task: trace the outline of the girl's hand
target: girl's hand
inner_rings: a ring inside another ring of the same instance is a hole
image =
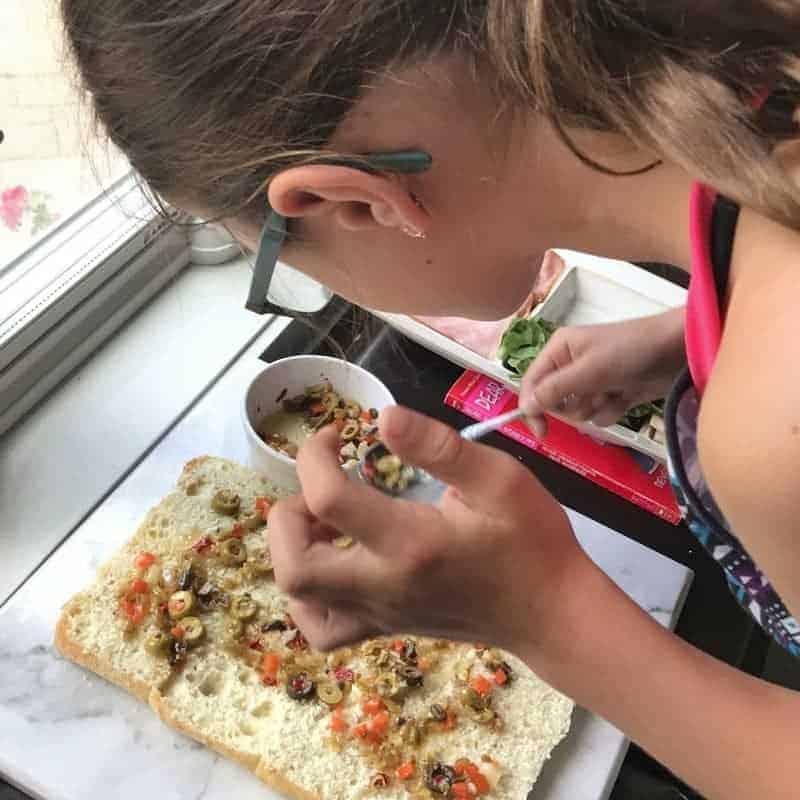
[[[564,418],[580,421],[590,420],[601,426],[613,425],[628,410],[638,404],[658,399],[665,395],[684,363],[683,331],[684,309],[680,308],[659,315],[610,324],[559,328],[524,376],[521,389],[520,405],[525,411],[528,422],[539,437],[547,434],[545,412],[553,412]]]
[[[385,444],[406,462],[424,468],[450,486],[436,507],[388,497],[371,487],[349,480],[338,464],[336,429],[324,429],[301,449],[297,466],[304,493],[278,503],[270,514],[270,545],[278,586],[292,597],[290,612],[313,646],[328,649],[374,635],[404,632],[493,644],[517,652],[539,648],[557,632],[560,598],[565,585],[577,586],[587,569],[597,571],[577,542],[563,510],[525,467],[501,451],[462,440],[454,429],[406,409],[397,407],[386,410],[379,421]],[[351,536],[356,544],[346,550],[331,544],[339,536]]]

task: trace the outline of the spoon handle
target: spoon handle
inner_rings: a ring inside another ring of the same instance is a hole
[[[475,441],[507,424],[523,417],[523,413],[521,409],[517,408],[515,410],[485,421],[472,424],[461,429],[460,436],[465,439]]]

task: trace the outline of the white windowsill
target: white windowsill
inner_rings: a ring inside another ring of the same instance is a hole
[[[246,263],[242,260],[218,267],[190,266],[14,429],[0,437],[0,604],[105,495],[136,461],[226,367],[257,337],[262,350],[285,326],[288,320],[259,317],[243,310],[251,272]]]

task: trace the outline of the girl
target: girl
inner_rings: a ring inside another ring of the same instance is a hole
[[[763,0],[742,4],[689,0],[450,0],[61,0],[67,34],[100,122],[157,195],[200,216],[221,218],[254,250],[264,227],[250,307],[263,310],[270,269],[279,256],[359,304],[401,312],[495,320],[513,312],[527,296],[546,248],[555,245],[633,260],[669,262],[693,271],[685,329],[690,372],[680,380],[669,404],[673,471],[694,530],[725,570],[740,599],[779,642],[796,653],[798,628],[790,609],[800,609],[800,360],[793,353],[799,334],[800,195],[791,177],[796,133],[793,116],[800,72],[800,2]],[[279,584],[294,598],[292,612],[313,644],[325,648],[391,629],[494,643],[516,652],[544,679],[615,724],[710,798],[795,797],[800,697],[718,663],[656,625],[583,555],[559,506],[521,465],[497,451],[464,442],[443,426],[399,407],[380,420],[386,443],[403,458],[428,469],[452,487],[436,508],[395,501],[347,481],[337,466],[334,434],[324,430],[300,454],[301,495],[277,506],[272,517],[271,542]],[[548,408],[607,423],[630,404],[662,394],[682,367],[684,314],[673,312],[660,317],[558,334],[525,380],[522,401],[538,429]],[[359,546],[342,552],[328,544],[339,533],[355,537]]]

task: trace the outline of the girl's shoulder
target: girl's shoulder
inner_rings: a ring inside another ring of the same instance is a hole
[[[699,454],[706,479],[735,530],[739,528],[736,518],[749,517],[756,506],[769,513],[776,525],[800,513],[800,392],[800,234],[747,211],[743,211],[737,229],[724,329],[720,349],[702,402],[698,435]]]

